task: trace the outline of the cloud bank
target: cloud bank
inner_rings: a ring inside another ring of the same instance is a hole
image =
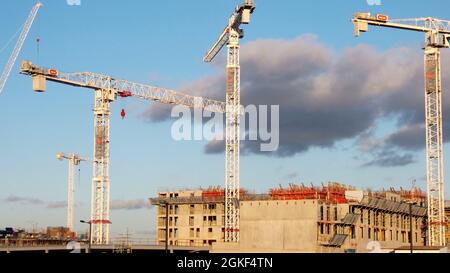
[[[248,43],[242,47],[241,61],[242,69],[242,103],[260,105],[280,105],[280,147],[277,152],[265,154],[269,156],[287,157],[306,152],[312,148],[333,148],[339,141],[355,139],[360,150],[372,156],[372,160],[364,166],[403,166],[414,162],[413,152],[424,148],[425,140],[424,123],[423,54],[419,48],[396,48],[381,52],[370,46],[361,45],[336,52],[324,45],[313,35],[306,35],[290,40],[259,40]],[[188,93],[220,100],[224,100],[224,61],[220,60],[215,73],[185,85],[182,89]],[[371,134],[381,118],[393,119],[397,120],[397,131],[385,138],[377,140],[378,144],[367,149],[364,137],[371,139],[376,138]],[[158,105],[150,108],[144,114],[145,118],[152,122],[164,121],[170,117],[170,107]],[[243,141],[242,146],[243,154],[259,154],[259,143]],[[221,153],[224,149],[223,142],[217,141],[208,144],[205,148],[205,153]],[[442,69],[450,65],[449,55],[443,52]],[[444,113],[450,111],[450,103],[444,100]],[[443,86],[450,86],[444,70],[443,77]],[[443,127],[448,128],[448,120]]]
[[[37,198],[27,197],[22,197],[14,195],[11,195],[9,196],[3,200],[6,203],[17,203],[23,205],[42,205],[46,203],[44,201]]]
[[[150,208],[150,204],[148,200],[141,199],[137,199],[135,200],[115,200],[111,201],[110,208],[113,210],[137,210],[141,209]]]
[[[37,198],[29,197],[24,197],[13,195],[11,195],[1,200],[5,203],[18,204],[23,205],[40,206],[44,206],[48,209],[63,209],[67,208],[67,201],[61,201],[47,202]],[[135,200],[113,200],[110,205],[112,210],[136,210],[150,208],[151,206],[148,200],[142,199],[137,199]],[[82,204],[77,204],[74,206],[79,206]]]

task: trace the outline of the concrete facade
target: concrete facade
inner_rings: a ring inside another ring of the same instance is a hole
[[[412,240],[414,246],[426,246],[426,215],[425,211],[419,214],[414,214],[411,216],[412,220],[412,228],[410,225],[410,216],[408,212],[400,213],[390,210],[381,210],[361,204],[354,204],[350,206],[351,212],[360,217],[353,227],[346,227],[345,233],[349,234],[349,239],[343,248],[350,248],[355,249],[359,252],[366,252],[371,251],[377,246],[368,244],[374,241],[379,243],[379,247],[389,249],[404,247],[410,245],[410,233],[412,229]]]
[[[216,242],[224,240],[224,205],[221,203],[212,203],[204,204],[188,203],[186,204],[177,204],[169,205],[169,239],[168,241],[170,246],[196,246],[198,247],[209,246]],[[166,211],[165,207],[159,206],[157,216],[157,240],[160,245],[165,244],[166,236]],[[202,197],[202,191],[181,191],[179,192],[163,192],[158,194],[158,198],[181,198]]]
[[[318,200],[291,201],[270,201],[241,202],[241,223],[240,221],[241,232],[240,249],[245,252],[281,252],[285,251],[304,252],[314,252],[316,249],[317,228],[316,227],[318,219]]]
[[[362,253],[387,249],[393,249],[409,245],[409,215],[388,210],[384,211],[359,204],[330,204],[322,203],[316,200],[301,200],[293,201],[241,202],[241,239],[239,244],[227,244],[221,243],[213,245],[212,252],[221,253],[234,252],[249,253],[257,252],[294,253],[342,253],[348,251]],[[413,215],[413,246],[425,246],[425,231],[423,223],[426,217]],[[354,222],[345,223],[344,219],[353,214]],[[333,243],[336,237],[344,238],[342,242]]]

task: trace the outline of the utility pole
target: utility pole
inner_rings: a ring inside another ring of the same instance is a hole
[[[409,210],[410,226],[410,237],[409,235],[410,243],[410,251],[412,255],[414,253],[413,238],[413,223],[412,210],[413,204],[411,201],[409,204]]]
[[[414,202],[416,195],[415,197],[416,185],[416,179],[413,179],[412,182],[411,195],[411,199],[409,205],[410,223],[410,251],[412,255],[414,253],[413,238],[413,227],[412,210],[413,204],[416,205]]]
[[[89,225],[89,230],[88,235],[89,233],[88,237],[89,235],[88,242],[88,252],[91,253],[91,243],[92,239],[91,241],[92,233],[92,223],[93,222],[89,221],[80,220],[80,223],[84,223]]]

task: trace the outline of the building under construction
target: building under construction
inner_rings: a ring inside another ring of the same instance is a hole
[[[240,243],[229,244],[224,242],[225,228],[225,215],[224,211],[225,193],[222,188],[160,192],[157,198],[150,199],[152,204],[158,206],[157,221],[157,239],[160,244],[165,244],[167,238],[169,245],[192,246],[211,246],[211,252],[368,252],[372,250],[370,242],[379,242],[379,249],[393,249],[410,245],[419,246],[426,246],[426,194],[418,189],[397,191],[393,189],[376,192],[369,191],[358,191],[354,188],[336,183],[329,183],[320,187],[291,184],[287,189],[282,187],[269,190],[267,194],[251,194],[241,189],[241,198],[238,206],[240,210]]]

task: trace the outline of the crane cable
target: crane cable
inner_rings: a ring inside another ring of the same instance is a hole
[[[39,37],[36,38],[37,50],[37,62],[40,63],[40,41],[41,41]]]
[[[37,63],[40,63],[40,52],[41,32],[41,24],[39,18],[39,14],[37,14],[35,19],[37,26],[37,35],[36,39],[37,55]]]
[[[78,171],[78,187],[82,186],[81,185],[81,169],[79,166]]]
[[[17,31],[7,42],[0,50],[0,54],[1,54],[6,50],[19,34],[24,27],[24,25],[22,25]]]

